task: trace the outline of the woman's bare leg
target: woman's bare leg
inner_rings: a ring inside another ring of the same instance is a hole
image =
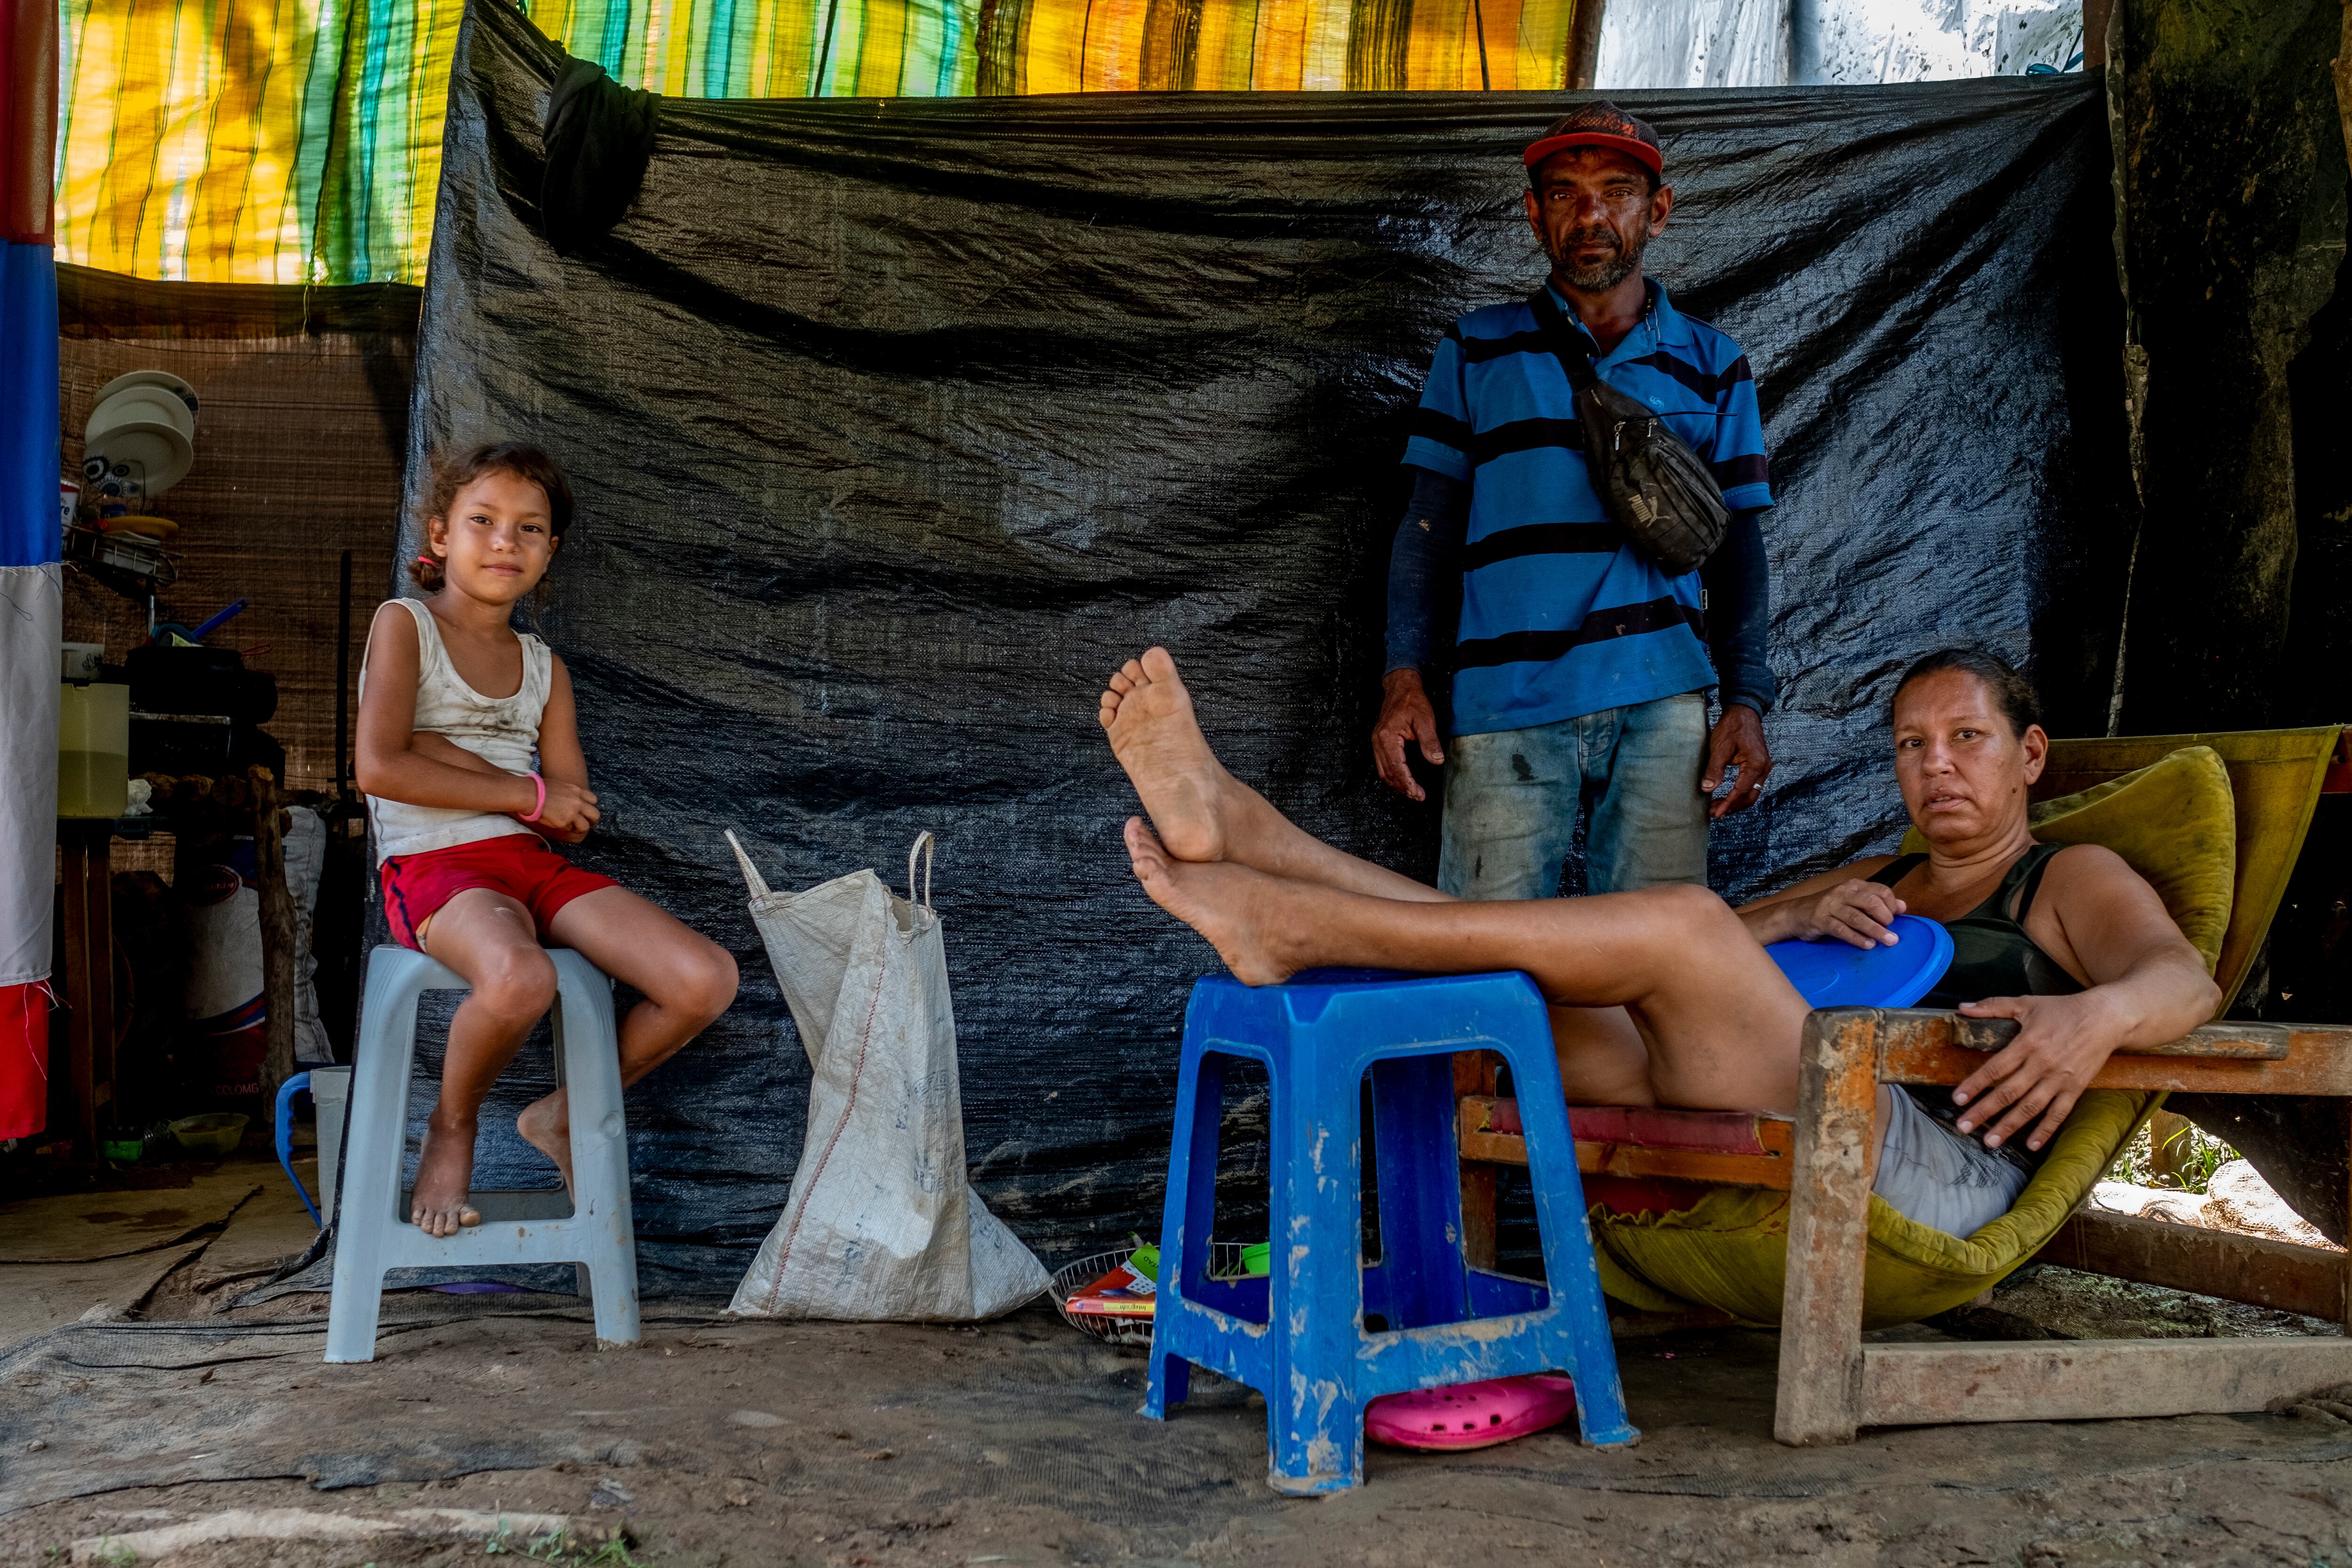
[[[1449,895],[1318,841],[1222,767],[1202,733],[1187,690],[1166,650],[1154,647],[1113,674],[1101,700],[1101,721],[1171,854],[1179,841],[1191,851],[1175,858],[1226,862],[1340,890],[1400,901],[1454,902]],[[1649,1084],[1649,1050],[1633,1021],[1622,1008],[1554,1007],[1553,1028],[1568,1096],[1573,1104],[1648,1104],[1656,1099]]]
[[[1564,1087],[1570,1102],[1794,1112],[1801,1030],[1809,1006],[1727,905],[1707,889],[1681,886],[1580,899],[1507,902],[1464,902],[1318,841],[1222,768],[1206,742],[1171,656],[1155,647],[1112,676],[1099,718],[1153,822],[1178,838],[1186,852],[1173,854],[1141,819],[1129,818],[1124,834],[1136,874],[1154,900],[1208,939],[1237,976],[1251,984],[1276,983],[1306,967],[1387,967],[1436,973],[1517,969],[1528,973],[1547,996]],[[1868,1170],[1874,1177],[1894,1088],[1881,1086]]]
[[[1524,970],[1556,1007],[1626,1008],[1648,1048],[1647,1085],[1655,1102],[1692,1108],[1793,1111],[1796,1100],[1798,1044],[1807,1005],[1721,900],[1705,889],[1679,886],[1572,900],[1424,903],[1370,897],[1230,864],[1185,862],[1168,856],[1141,819],[1130,818],[1125,833],[1133,868],[1150,897],[1211,941],[1237,978],[1253,984],[1277,983],[1302,969],[1327,966],[1389,967],[1437,974]]]
[[[625,1088],[646,1076],[724,1013],[737,994],[738,975],[732,955],[646,900],[624,889],[611,886],[563,904],[550,921],[550,941],[579,951],[604,973],[636,988],[645,997],[618,1026],[620,1074]],[[560,1089],[524,1109],[517,1120],[520,1133],[557,1164],[568,1192],[572,1184],[567,1093]]]
[[[449,1026],[439,1095],[428,1121],[413,1193],[412,1222],[440,1237],[481,1221],[468,1199],[480,1105],[555,995],[556,975],[525,907],[510,897],[478,888],[459,892],[430,917],[419,935],[425,952],[467,981],[471,991],[459,1005]]]
[[[1153,647],[1112,674],[1098,715],[1114,752],[1131,780],[1167,853],[1173,858],[1200,862],[1225,861],[1276,875],[1388,900],[1436,902],[1452,901],[1447,894],[1322,843],[1290,822],[1259,794],[1234,778],[1216,759],[1199,726],[1188,691],[1165,649]]]
[[[1651,1047],[1623,1006],[1602,1008],[1552,1006],[1549,1011],[1553,1040],[1566,1099],[1572,1105],[1655,1105],[1658,1097],[1651,1080]]]

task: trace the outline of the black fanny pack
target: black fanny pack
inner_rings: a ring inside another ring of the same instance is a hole
[[[1538,289],[1529,300],[1548,347],[1559,362],[1573,389],[1591,482],[1610,514],[1633,543],[1671,576],[1696,569],[1713,553],[1727,531],[1730,512],[1707,465],[1648,407],[1601,380],[1547,289]]]

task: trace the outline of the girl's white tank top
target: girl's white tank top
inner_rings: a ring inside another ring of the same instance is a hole
[[[396,598],[416,623],[419,651],[419,680],[413,731],[433,732],[509,772],[521,775],[534,770],[540,726],[551,685],[551,655],[546,644],[530,634],[519,634],[523,654],[523,679],[517,693],[500,700],[483,696],[466,682],[450,661],[430,609],[418,599]],[[456,808],[425,807],[371,795],[367,796],[378,858],[421,853],[532,830],[509,816]],[[363,657],[359,687],[363,702],[367,674]]]

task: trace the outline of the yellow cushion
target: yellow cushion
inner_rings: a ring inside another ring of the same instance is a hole
[[[1911,1219],[1872,1194],[1864,1283],[1864,1323],[1867,1329],[1911,1321],[1955,1308],[1999,1282],[2038,1252],[2088,1193],[2158,1098],[2130,1090],[2087,1091],[2050,1146],[2049,1155],[2009,1212],[1967,1238],[1955,1237]],[[1666,1214],[1625,1214],[1596,1203],[1591,1210],[1602,1288],[1609,1296],[1643,1310],[1680,1311],[1700,1303],[1752,1323],[1777,1324],[1783,1298],[1790,1194],[1772,1190],[1727,1186],[1707,1189],[1689,1208]]]
[[[2231,913],[2236,866],[2236,814],[2230,779],[2222,760],[2211,748],[2197,744],[2174,751],[2154,763],[2076,794],[2039,803],[2030,809],[2029,823],[2037,840],[2059,845],[2095,843],[2113,850],[2152,886],[2175,921],[2213,970]],[[1903,839],[1902,853],[1924,852],[1927,844],[1915,827]]]

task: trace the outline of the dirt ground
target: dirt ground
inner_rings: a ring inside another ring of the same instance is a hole
[[[1770,1441],[1774,1337],[1727,1330],[1622,1342],[1620,1354],[1641,1446],[1604,1455],[1560,1433],[1454,1457],[1371,1450],[1365,1487],[1328,1500],[1286,1500],[1265,1487],[1264,1405],[1246,1390],[1196,1373],[1194,1399],[1165,1425],[1139,1417],[1143,1357],[1082,1340],[1041,1306],[979,1328],[791,1324],[723,1319],[717,1302],[649,1302],[642,1346],[599,1352],[578,1302],[551,1296],[456,1297],[406,1291],[389,1298],[377,1361],[355,1367],[322,1364],[324,1298],[297,1296],[194,1322],[72,1323],[0,1353],[0,1567],[135,1560],[110,1538],[236,1510],[288,1509],[381,1519],[421,1508],[562,1514],[576,1522],[570,1547],[539,1549],[560,1562],[659,1564],[1207,1563],[1310,1568],[1541,1559],[1628,1564],[2084,1564],[2352,1563],[2352,1426],[2324,1414],[1870,1432],[1849,1448],[1790,1451]],[[190,1547],[156,1559],[173,1568],[390,1568],[525,1553],[529,1542],[385,1539],[352,1543],[241,1542]],[[2159,1332],[2262,1331],[2175,1312]]]
[[[202,1170],[147,1173],[138,1191],[57,1194],[0,1205],[0,1568],[71,1562],[193,1568],[391,1568],[505,1555],[585,1565],[1265,1564],[1271,1568],[1475,1563],[1527,1555],[1622,1564],[2278,1564],[2352,1568],[2352,1425],[2327,1414],[1871,1432],[1851,1448],[1790,1451],[1769,1439],[1776,1339],[1722,1330],[1620,1342],[1621,1363],[1642,1445],[1611,1455],[1582,1448],[1569,1429],[1465,1456],[1370,1451],[1364,1488],[1329,1500],[1286,1500],[1265,1487],[1265,1405],[1255,1394],[1204,1374],[1171,1423],[1139,1417],[1143,1356],[1085,1340],[1041,1305],[979,1328],[782,1323],[726,1319],[721,1300],[647,1302],[642,1346],[598,1351],[582,1302],[570,1296],[390,1292],[375,1363],[323,1364],[324,1294],[299,1292],[234,1307],[317,1233],[273,1163],[242,1159]],[[1988,1307],[1901,1337],[2230,1336],[2333,1331],[2310,1320],[2049,1268],[2008,1281]],[[153,1532],[236,1515],[247,1536],[171,1548]],[[308,1538],[341,1528],[355,1539],[253,1539],[254,1516]]]

